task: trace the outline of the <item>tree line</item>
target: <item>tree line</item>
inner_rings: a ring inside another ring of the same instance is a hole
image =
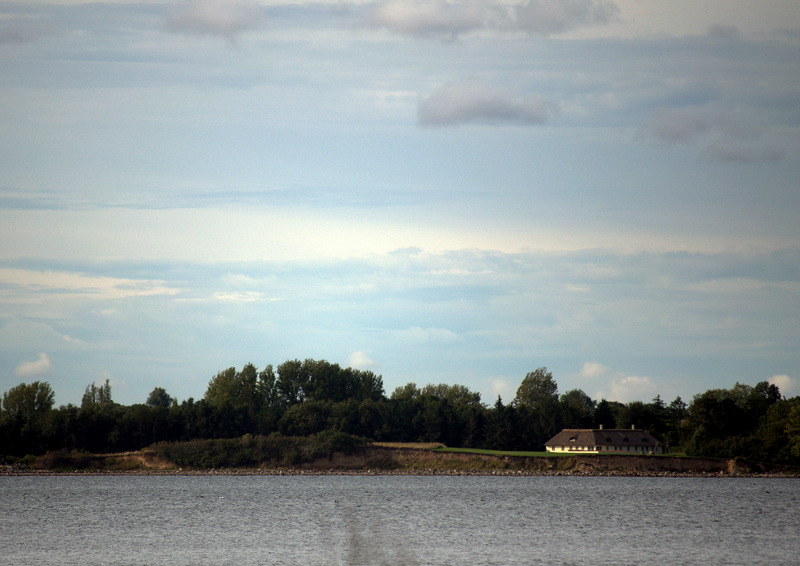
[[[667,446],[669,451],[709,457],[740,457],[765,462],[800,465],[800,397],[784,398],[776,386],[763,381],[753,386],[736,383],[731,389],[713,389],[697,395],[687,404],[679,396],[668,404],[658,396],[649,402],[594,401],[583,390],[575,389],[559,394],[557,383],[545,367],[526,374],[512,401],[506,404],[499,396],[492,406],[482,402],[480,394],[462,385],[407,383],[386,396],[381,376],[316,359],[290,360],[274,368],[270,364],[260,371],[252,364],[224,370],[212,377],[202,399],[178,402],[163,387],[155,387],[144,403],[127,406],[113,402],[109,382],[87,386],[80,405],[54,406],[54,394],[48,382],[23,383],[4,393],[0,413],[0,456],[20,456],[67,449],[96,453],[132,451],[160,442],[234,438],[249,435],[299,437],[338,433],[380,441],[414,442],[441,442],[446,446],[531,451],[543,450],[545,442],[563,428],[644,428]]]

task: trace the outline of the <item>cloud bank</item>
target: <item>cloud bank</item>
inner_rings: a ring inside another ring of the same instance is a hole
[[[263,24],[265,17],[260,5],[256,0],[188,0],[168,13],[166,17],[167,28],[172,31],[193,35],[205,35],[222,37],[230,43],[234,43],[238,35],[243,32],[260,28]]]
[[[557,106],[543,97],[535,95],[517,98],[493,89],[483,82],[473,79],[468,79],[463,81],[448,83],[419,103],[417,115],[419,124],[428,127],[450,126],[474,122],[483,123],[495,123],[540,124],[546,122],[557,110]]]
[[[36,361],[24,361],[17,366],[14,371],[14,375],[19,377],[28,378],[40,377],[47,374],[50,370],[52,366],[49,356],[45,353],[40,353]]]
[[[519,33],[543,37],[569,31],[576,28],[610,23],[619,11],[614,3],[603,0],[532,0],[521,4],[505,5],[496,2],[474,1],[450,2],[439,0],[434,2],[392,1],[379,3],[369,10],[364,22],[368,27],[385,29],[397,34],[411,37],[455,39],[464,34],[480,30]]]
[[[779,149],[763,145],[760,141],[762,129],[732,112],[712,112],[699,108],[684,108],[666,109],[662,108],[654,111],[638,131],[638,137],[669,146],[697,143],[701,146],[700,153],[711,160],[725,162],[765,162],[778,161],[784,158],[784,152]]]

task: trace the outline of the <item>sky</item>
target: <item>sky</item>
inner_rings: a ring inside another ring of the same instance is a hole
[[[510,402],[525,374],[543,366],[551,370],[561,393],[580,387],[593,398],[629,402],[692,397],[709,389],[771,381],[788,397],[800,394],[800,3],[795,0],[634,0],[376,1],[138,0],[0,0],[0,391],[37,380],[50,382],[58,404],[79,403],[87,384],[110,381],[115,402],[142,403],[156,386],[179,400],[202,397],[211,378],[222,369],[314,358],[381,374],[387,395],[407,382],[460,384],[480,393],[485,403]]]

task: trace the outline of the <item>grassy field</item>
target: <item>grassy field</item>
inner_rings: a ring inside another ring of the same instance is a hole
[[[483,449],[461,448],[452,448],[441,446],[435,450],[442,452],[465,453],[498,456],[532,457],[570,456],[575,454],[545,452],[523,451],[508,451]]]
[[[434,450],[444,448],[444,445],[440,443],[430,442],[373,442],[372,445],[380,447],[395,449],[404,449],[427,450]]]

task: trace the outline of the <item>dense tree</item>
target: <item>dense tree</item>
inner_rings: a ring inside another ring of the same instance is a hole
[[[460,385],[439,384],[435,385],[430,384],[425,386],[420,390],[419,394],[423,396],[428,396],[438,398],[446,401],[456,407],[466,408],[467,407],[476,407],[481,405],[481,398],[480,393],[471,391],[467,387]]]
[[[257,369],[253,364],[247,363],[239,373],[232,367],[216,374],[210,381],[204,397],[205,401],[215,407],[223,407],[228,405],[236,409],[245,410],[255,413],[261,406],[257,384]]]
[[[515,399],[512,405],[518,413],[521,435],[524,439],[527,449],[539,450],[544,448],[544,444],[562,428],[557,384],[552,375],[545,367],[541,367],[527,374],[518,388]]]
[[[165,389],[161,387],[157,387],[149,394],[145,404],[150,407],[156,407],[169,408],[172,404],[173,400],[171,396],[167,393]]]
[[[62,449],[96,452],[135,450],[162,441],[241,437],[253,434],[326,435],[346,433],[376,440],[441,442],[449,446],[537,450],[562,427],[644,427],[672,449],[698,456],[737,457],[787,464],[800,465],[800,398],[784,399],[777,387],[764,381],[751,386],[738,383],[729,389],[714,389],[696,395],[689,406],[679,397],[667,405],[658,395],[649,402],[633,401],[626,404],[604,400],[596,404],[578,388],[558,396],[557,385],[545,367],[525,375],[514,402],[506,406],[499,397],[493,407],[480,403],[480,395],[461,385],[431,384],[421,388],[412,382],[397,388],[387,400],[380,375],[310,359],[286,361],[274,371],[272,365],[259,372],[252,364],[224,370],[212,377],[203,400],[175,402],[162,387],[155,387],[144,404],[124,406],[112,402],[110,382],[87,386],[80,408],[70,405],[53,409],[54,395],[48,383],[21,384],[3,394],[0,416],[0,452],[11,457]]]
[[[624,406],[623,404],[615,401],[609,401],[605,399],[601,399],[596,405],[593,417],[594,428],[600,428],[601,426],[605,428],[618,428],[617,417]]]
[[[558,387],[551,373],[545,367],[541,367],[527,374],[517,390],[514,404],[518,407],[525,407],[537,411],[549,410],[558,405]]]
[[[90,408],[94,406],[106,406],[112,404],[110,379],[106,379],[103,385],[97,386],[94,381],[91,385],[86,387],[84,394],[82,398],[81,407],[84,409]]]
[[[289,360],[278,366],[277,370],[276,391],[277,400],[282,406],[287,407],[304,401],[308,378],[304,372],[303,363],[298,360]]]
[[[564,428],[591,428],[594,413],[595,403],[585,392],[579,389],[573,389],[561,395],[559,402],[559,407]]]
[[[516,424],[516,412],[513,405],[504,405],[499,395],[487,420],[485,431],[485,447],[491,449],[497,449],[501,450],[506,449],[517,448]]]
[[[394,390],[391,396],[391,400],[399,400],[403,399],[407,400],[411,400],[415,399],[421,395],[421,391],[414,382],[410,382],[405,385],[398,387]]]
[[[36,381],[30,384],[22,383],[3,394],[2,408],[8,418],[24,421],[28,421],[47,412],[53,408],[55,395],[49,383]]]
[[[54,393],[48,383],[36,381],[30,384],[22,383],[3,394],[0,416],[0,452],[7,451],[14,453],[26,451],[36,453],[44,450],[49,446],[48,435],[51,422],[50,416],[53,411]]]

